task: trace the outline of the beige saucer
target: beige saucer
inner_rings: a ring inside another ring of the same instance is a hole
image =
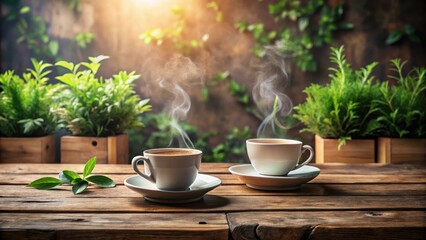
[[[284,176],[274,176],[262,175],[256,172],[251,164],[244,164],[242,165],[237,165],[229,168],[229,170],[232,174],[236,175],[241,182],[245,183],[248,187],[260,190],[271,190],[275,191],[290,190],[298,189],[303,184],[308,182],[320,174],[320,169],[316,167],[306,165],[296,170],[290,172]]]
[[[198,174],[198,175],[195,181],[188,190],[180,191],[171,191],[161,190],[157,188],[155,184],[138,175],[132,176],[127,178],[124,182],[125,186],[136,192],[137,192],[143,195],[145,199],[153,202],[171,204],[182,203],[186,203],[193,202],[199,200],[208,192],[215,188],[221,184],[221,180],[213,176],[202,174]]]

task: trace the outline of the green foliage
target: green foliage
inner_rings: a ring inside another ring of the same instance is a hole
[[[57,62],[56,65],[67,69],[70,71],[56,78],[64,84],[67,88],[62,93],[61,106],[54,111],[64,123],[66,127],[73,135],[80,136],[94,136],[101,137],[117,135],[122,133],[127,129],[143,126],[139,118],[142,113],[151,110],[149,99],[141,100],[139,96],[134,90],[134,81],[140,77],[133,72],[129,73],[122,71],[108,79],[97,78],[96,74],[100,66],[100,62],[109,57],[103,56],[99,56],[95,58],[89,57],[90,62],[83,62],[75,64],[70,62],[62,61]]]
[[[207,153],[203,155],[203,160],[213,162],[220,162],[224,160],[232,162],[244,162],[246,151],[245,140],[253,137],[248,127],[246,126],[241,130],[237,128],[232,128],[230,133],[226,134],[226,139],[210,150],[212,151]]]
[[[46,190],[64,184],[68,184],[72,185],[72,190],[74,194],[78,194],[84,191],[89,186],[89,182],[93,183],[99,187],[106,188],[111,188],[116,186],[114,181],[108,177],[101,175],[93,175],[89,176],[92,172],[96,164],[96,156],[87,161],[84,168],[83,177],[81,178],[79,174],[73,171],[65,170],[59,173],[59,178],[47,177],[43,177],[36,180],[26,186],[31,187],[38,189]]]
[[[8,71],[0,75],[0,89],[3,89],[0,93],[0,136],[5,137],[33,137],[49,135],[59,128],[58,120],[50,110],[55,102],[55,92],[59,90],[60,86],[47,84],[48,79],[47,75],[52,71],[47,70],[51,65],[42,61],[38,62],[32,58],[33,69],[28,69],[28,72],[23,74],[22,78],[17,75],[12,71]]]
[[[89,33],[85,33],[81,32],[83,33],[78,33],[75,37],[75,41],[78,47],[85,49],[92,41],[94,37],[93,33],[87,32]]]
[[[373,82],[374,77],[370,77],[371,72],[378,63],[374,62],[359,70],[353,70],[350,65],[345,59],[343,46],[338,49],[332,48],[331,62],[335,63],[338,67],[330,68],[333,74],[330,74],[331,82],[324,86],[313,84],[304,90],[307,95],[306,102],[295,107],[297,111],[296,117],[307,126],[304,130],[318,135],[325,138],[336,138],[340,141],[340,146],[344,144],[346,140],[373,136],[380,126],[377,120],[378,104],[374,101],[380,98],[380,85]]]
[[[183,52],[187,52],[189,49],[202,47],[209,37],[209,34],[204,34],[199,40],[195,39],[185,39],[183,35],[186,29],[186,23],[184,9],[179,6],[174,6],[170,9],[176,18],[176,20],[171,27],[165,28],[158,28],[148,29],[138,37],[146,44],[155,44],[159,46],[164,44],[165,42],[173,44],[174,48],[179,51]]]
[[[203,87],[201,93],[204,100],[207,101],[209,98],[209,89],[215,87],[219,84],[225,82],[227,83],[230,95],[234,97],[238,102],[242,104],[247,112],[255,114],[253,106],[249,96],[249,93],[246,87],[230,77],[230,73],[227,71],[223,71],[213,76],[209,83]]]
[[[248,126],[241,130],[234,128],[226,136],[225,140],[213,147],[209,140],[218,134],[215,132],[202,132],[195,127],[187,123],[182,123],[181,127],[188,135],[193,142],[196,149],[200,149],[203,153],[203,162],[243,161],[245,154],[245,140],[251,136]],[[129,134],[130,152],[129,156],[132,157],[142,154],[144,150],[153,148],[168,147],[173,144],[173,137],[175,134],[170,125],[170,119],[167,115],[162,113],[156,114],[146,114],[143,120],[145,128],[141,129],[132,129],[126,132]]]
[[[238,21],[234,26],[241,32],[249,31],[255,39],[255,44],[253,48],[253,53],[257,56],[262,58],[265,54],[264,46],[274,44],[282,52],[290,55],[294,57],[296,65],[303,71],[316,71],[316,63],[311,50],[316,47],[321,47],[332,41],[332,33],[338,30],[352,29],[354,25],[342,21],[343,13],[343,3],[333,6],[329,6],[325,0],[311,0],[307,1],[295,0],[279,0],[268,5],[269,12],[276,22],[279,22],[286,26],[276,31],[266,31],[263,23],[257,23],[249,24],[243,21]]]
[[[403,73],[403,68],[406,62],[401,63],[401,59],[395,59],[391,61],[393,67],[392,69],[396,75],[390,77],[397,80],[397,84],[389,87],[387,82],[382,85],[380,89],[382,94],[382,98],[376,100],[380,108],[380,115],[377,120],[381,124],[380,131],[380,136],[393,137],[426,137],[426,127],[424,123],[426,122],[426,68],[414,68],[409,73],[404,76]]]
[[[33,54],[35,58],[40,59],[57,59],[59,50],[59,42],[55,40],[51,39],[47,33],[47,29],[46,25],[41,16],[33,16],[31,12],[31,8],[29,6],[25,6],[19,1],[13,1],[9,3],[7,2],[4,3],[8,6],[9,11],[7,12],[6,19],[11,22],[15,23],[16,25],[15,31],[18,36],[16,42],[19,44],[25,44],[27,49]]]
[[[386,44],[388,45],[392,45],[397,43],[401,41],[404,37],[405,36],[412,42],[416,43],[420,43],[421,41],[421,39],[416,30],[412,26],[407,24],[401,29],[396,30],[390,33],[387,38],[386,40]]]

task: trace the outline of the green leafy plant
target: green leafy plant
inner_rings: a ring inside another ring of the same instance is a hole
[[[303,71],[316,71],[316,63],[312,51],[313,48],[318,48],[332,42],[332,33],[338,30],[343,30],[352,29],[353,25],[342,20],[344,11],[343,2],[333,5],[329,5],[325,0],[312,0],[308,1],[294,0],[278,0],[273,3],[268,4],[268,8],[269,12],[276,22],[282,23],[286,26],[278,30],[267,31],[263,23],[254,23],[250,24],[244,21],[237,21],[235,27],[241,32],[250,32],[255,40],[255,44],[253,48],[253,52],[255,56],[262,57],[265,55],[264,45],[275,45],[282,52],[290,55],[294,57],[296,65]]]
[[[149,99],[141,100],[139,96],[134,90],[134,81],[140,77],[133,72],[129,73],[122,71],[108,79],[96,76],[101,61],[108,58],[107,56],[100,56],[96,57],[89,57],[90,62],[83,62],[75,64],[70,62],[62,61],[57,62],[56,65],[66,68],[69,72],[57,77],[66,87],[62,94],[62,105],[54,111],[72,134],[78,136],[95,136],[100,137],[111,136],[121,134],[127,129],[144,126],[140,120],[140,115],[145,112],[151,110]],[[80,70],[83,66],[84,70]]]
[[[171,27],[165,28],[155,28],[147,30],[138,37],[145,42],[144,43],[148,45],[154,43],[158,45],[162,45],[166,42],[173,44],[174,48],[182,52],[187,52],[189,49],[202,47],[204,43],[208,40],[209,36],[208,34],[204,34],[199,40],[193,39],[188,40],[183,37],[186,28],[186,24],[184,8],[176,5],[171,8],[172,12],[176,18],[176,20]]]
[[[401,29],[399,29],[394,31],[390,33],[386,39],[386,43],[387,45],[391,45],[395,44],[399,42],[405,37],[406,37],[412,42],[416,43],[420,43],[421,41],[421,39],[418,34],[414,27],[408,24],[407,24]]]
[[[403,74],[403,69],[406,62],[403,62],[399,59],[393,59],[391,62],[393,67],[392,68],[396,76],[389,76],[397,81],[397,84],[390,87],[387,81],[380,88],[382,94],[381,98],[376,100],[376,103],[378,103],[380,116],[377,119],[380,124],[380,135],[387,137],[426,137],[426,128],[424,124],[426,121],[426,68],[414,68],[406,75]]]
[[[216,145],[211,143],[210,139],[218,135],[216,132],[205,132],[201,131],[192,125],[187,123],[182,123],[181,127],[188,135],[193,142],[196,149],[200,149],[203,153],[203,162],[222,162],[227,161],[234,162],[243,161],[245,157],[245,139],[252,137],[248,127],[242,129],[234,128],[227,134],[225,139]],[[160,113],[150,113],[145,116],[143,120],[145,127],[142,129],[132,129],[126,132],[129,134],[130,150],[129,156],[141,155],[145,149],[163,147],[167,147],[173,144],[173,130],[170,126],[170,118],[166,114]]]
[[[294,116],[305,124],[306,128],[302,131],[307,131],[318,135],[324,138],[337,138],[339,141],[339,147],[352,138],[363,138],[373,136],[378,129],[380,125],[377,120],[378,104],[374,101],[380,98],[380,85],[373,82],[374,78],[370,75],[377,63],[374,62],[359,70],[353,70],[350,65],[345,59],[343,46],[339,48],[331,48],[331,62],[335,63],[338,67],[330,68],[333,74],[330,74],[331,82],[324,86],[313,84],[304,90],[307,95],[306,102],[295,107],[298,112]]]
[[[41,16],[34,16],[32,15],[30,6],[26,6],[21,3],[23,2],[19,1],[5,1],[4,4],[8,7],[8,11],[6,15],[6,19],[10,22],[16,24],[15,33],[17,34],[17,38],[16,42],[19,44],[25,44],[26,48],[38,59],[51,59],[56,60],[58,56],[59,50],[59,42],[51,38],[47,33],[47,27]]]
[[[116,186],[115,182],[107,176],[101,175],[90,175],[94,169],[96,164],[96,157],[93,157],[86,162],[83,173],[82,177],[77,173],[73,171],[68,170],[64,170],[60,172],[58,178],[50,177],[43,177],[36,180],[26,186],[31,187],[38,189],[47,190],[63,184],[72,185],[72,190],[74,194],[78,194],[84,191],[89,185],[89,181],[99,187],[106,188],[111,188]]]
[[[85,49],[92,41],[94,37],[93,33],[87,32],[89,33],[85,33],[81,32],[83,33],[78,33],[75,37],[75,41],[77,44],[77,46],[83,49]]]
[[[59,128],[59,122],[51,110],[55,103],[55,92],[59,91],[60,86],[47,84],[48,75],[51,71],[47,70],[51,64],[36,61],[32,58],[33,69],[28,69],[28,72],[23,74],[22,78],[17,75],[12,71],[8,71],[0,75],[0,89],[3,89],[0,93],[0,136],[7,137],[33,137],[49,135]]]

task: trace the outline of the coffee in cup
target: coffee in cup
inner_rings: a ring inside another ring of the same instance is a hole
[[[197,176],[201,161],[202,152],[194,149],[178,148],[159,148],[157,149],[151,149],[144,151],[144,156],[137,156],[132,159],[132,166],[135,172],[139,174],[142,177],[156,184],[157,188],[161,190],[178,191],[186,190],[195,180]],[[145,173],[141,172],[138,166],[138,162],[145,161]]]
[[[253,139],[248,139],[246,142],[247,151],[249,159],[253,167],[259,174],[277,176],[287,175],[291,171],[299,168],[309,163],[313,157],[313,150],[311,146],[307,145],[302,146],[302,142],[296,140],[272,138],[257,138]],[[300,157],[307,149],[310,153],[309,157],[303,163],[299,164]]]

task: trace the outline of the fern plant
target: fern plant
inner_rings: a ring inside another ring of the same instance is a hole
[[[56,101],[54,100],[56,91],[58,91],[59,86],[55,85],[49,85],[47,76],[51,71],[47,70],[51,64],[36,61],[32,58],[33,69],[28,69],[28,72],[23,74],[22,78],[12,71],[8,71],[0,75],[0,137],[36,137],[48,135],[52,133],[59,127],[58,120],[52,112],[51,109]]]
[[[339,147],[352,138],[361,138],[370,137],[374,135],[380,125],[376,119],[378,112],[378,104],[374,101],[380,97],[380,85],[374,82],[374,77],[370,75],[377,63],[373,62],[365,67],[354,71],[345,58],[343,45],[339,48],[331,48],[331,62],[337,65],[331,68],[332,74],[330,74],[331,82],[324,86],[313,84],[304,90],[307,95],[306,102],[295,107],[297,111],[295,117],[305,124],[306,128],[302,130],[316,134],[324,138],[335,138],[339,140]]]
[[[83,62],[75,64],[70,62],[62,61],[57,62],[56,64],[70,71],[56,78],[66,86],[62,94],[62,100],[63,104],[54,111],[63,122],[68,130],[75,136],[90,136],[99,137],[112,136],[122,134],[125,130],[143,126],[140,118],[142,113],[151,110],[151,106],[148,99],[142,100],[134,90],[135,85],[134,81],[140,77],[133,72],[129,73],[122,71],[108,79],[96,76],[101,61],[108,58],[107,56],[100,56],[96,57],[89,57],[90,62]]]
[[[380,115],[377,120],[380,124],[380,135],[386,137],[426,137],[426,127],[424,123],[426,122],[426,68],[413,68],[409,73],[404,76],[403,69],[406,62],[401,63],[401,59],[391,59],[392,69],[396,74],[396,76],[390,76],[390,78],[396,79],[398,83],[389,88],[387,81],[381,87],[382,98],[376,101],[380,107]]]

